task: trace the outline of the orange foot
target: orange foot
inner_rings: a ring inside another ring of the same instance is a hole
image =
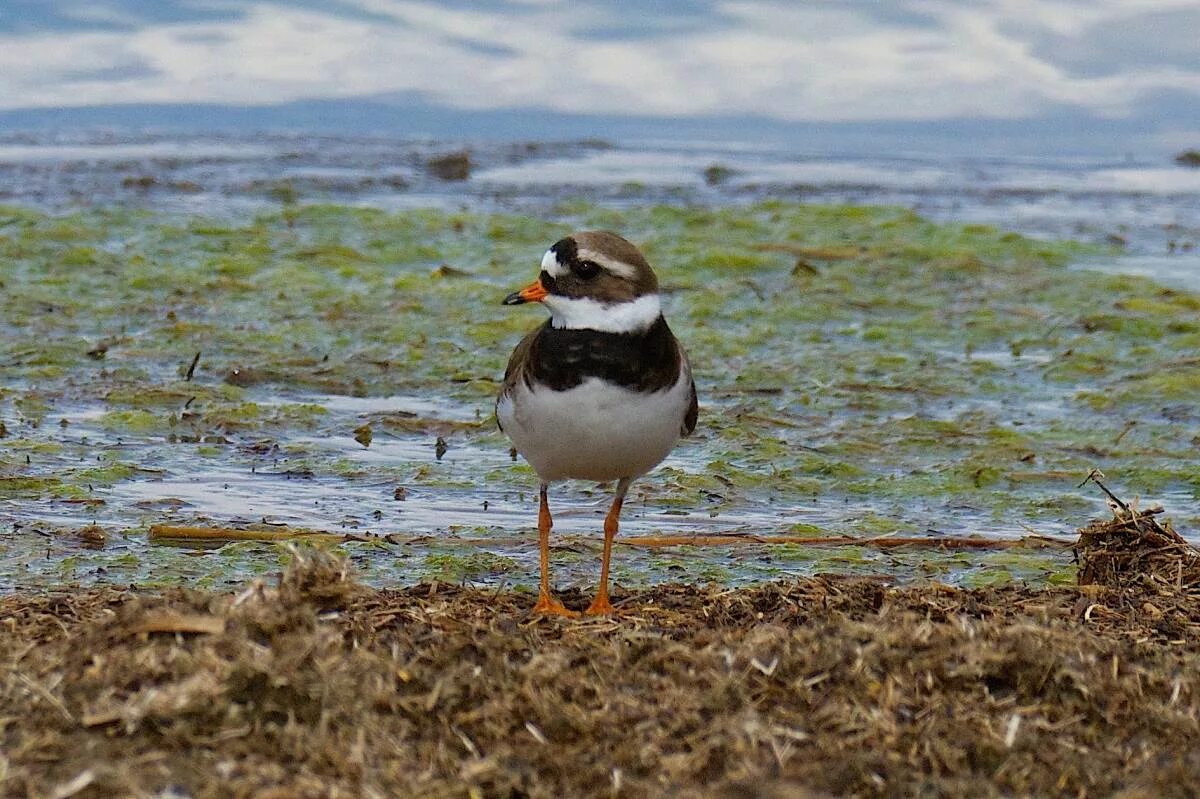
[[[583,612],[587,615],[594,616],[610,615],[615,612],[607,594],[601,594],[596,597],[588,608]]]
[[[543,594],[533,609],[533,613],[544,615],[555,615],[567,618],[576,618],[580,616],[579,612],[567,608],[558,600],[548,595]]]

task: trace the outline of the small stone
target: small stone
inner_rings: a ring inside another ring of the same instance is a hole
[[[468,179],[473,164],[467,151],[461,151],[428,159],[426,166],[430,173],[442,180],[449,181],[463,181]]]
[[[354,429],[354,440],[365,448],[369,447],[373,439],[373,433],[370,424],[366,423]]]

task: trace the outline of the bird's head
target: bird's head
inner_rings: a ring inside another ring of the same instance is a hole
[[[504,300],[506,306],[539,301],[550,310],[553,327],[625,333],[642,331],[653,324],[661,314],[657,277],[637,247],[617,234],[605,231],[586,231],[573,234],[558,241],[543,256],[538,280],[519,291],[508,295]]]

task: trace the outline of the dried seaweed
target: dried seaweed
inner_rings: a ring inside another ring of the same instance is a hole
[[[98,588],[0,598],[0,745],[4,796],[370,797],[375,796],[805,796],[1194,795],[1200,788],[1194,742],[1200,731],[1200,608],[1189,598],[1156,597],[1156,614],[1105,609],[1106,589],[1006,587],[964,591],[932,585],[896,589],[874,580],[814,579],[737,589],[666,586],[615,594],[617,617],[580,622],[530,617],[525,594],[433,584],[383,592],[362,588],[341,560],[302,548],[277,582],[259,581],[234,594],[179,590],[144,592]],[[562,599],[576,605],[588,598],[567,590]]]
[[[1120,499],[1101,482],[1102,473],[1093,471],[1085,481],[1095,483],[1107,496],[1113,519],[1097,520],[1080,529],[1076,552],[1079,563],[1078,578],[1079,585],[1097,585],[1119,590],[1194,591],[1200,586],[1200,552],[1175,531],[1169,519],[1161,522],[1157,519],[1165,510],[1159,505],[1142,510]]]

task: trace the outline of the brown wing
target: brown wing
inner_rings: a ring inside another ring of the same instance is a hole
[[[696,392],[694,380],[693,379],[690,389],[690,403],[681,427],[681,435],[685,437],[689,435],[694,431],[698,417],[698,400]]]
[[[685,437],[691,434],[694,430],[696,426],[698,417],[698,399],[694,379],[692,379],[690,385],[690,396],[689,405],[681,426],[681,436]],[[690,371],[690,365],[682,346],[677,343],[681,364]]]
[[[497,407],[501,398],[509,394],[519,381],[523,379],[531,357],[531,352],[543,325],[534,329],[521,339],[512,353],[506,367],[501,389],[496,400]],[[497,413],[496,418],[498,428],[503,432]]]

